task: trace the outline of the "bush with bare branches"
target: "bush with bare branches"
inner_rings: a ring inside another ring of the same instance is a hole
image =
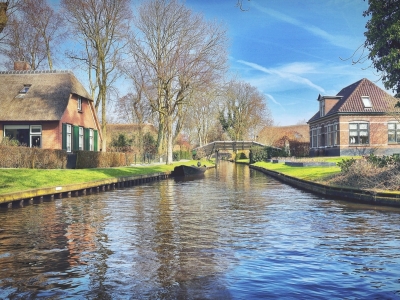
[[[346,186],[360,189],[373,190],[400,190],[400,167],[396,164],[389,164],[385,166],[381,166],[375,162],[366,158],[356,160],[351,164],[347,166],[347,168],[339,174],[328,180],[328,183],[333,185]]]

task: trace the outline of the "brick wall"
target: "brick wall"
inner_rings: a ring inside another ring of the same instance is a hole
[[[386,115],[379,115],[377,116],[340,116],[339,129],[339,136],[338,138],[340,146],[334,147],[324,147],[324,155],[359,155],[368,154],[372,151],[379,155],[388,155],[394,153],[400,153],[400,144],[388,144],[388,136],[387,123],[391,121],[396,121],[392,116]],[[349,140],[349,122],[369,122],[369,145],[350,145]],[[318,127],[318,124],[326,125],[333,122],[338,119],[336,115],[336,118],[326,119],[324,121],[317,124],[312,124],[312,127]],[[310,153],[316,153],[315,150]]]
[[[101,131],[97,127],[94,115],[93,108],[86,99],[82,98],[82,110],[78,112],[77,105],[77,96],[72,95],[62,118],[60,121],[34,122],[22,122],[18,121],[12,122],[0,122],[0,142],[4,135],[3,129],[5,124],[8,125],[42,125],[42,149],[62,149],[62,123],[67,123]],[[100,150],[101,142],[101,136],[99,131],[98,145]]]
[[[78,96],[74,95],[71,95],[68,105],[60,121],[59,132],[59,138],[60,146],[62,143],[62,123],[66,123],[74,125],[81,126],[87,128],[91,128],[98,131],[98,149],[102,148],[101,147],[101,132],[96,123],[96,119],[94,110],[94,106],[90,104],[88,100],[82,97],[82,107],[81,111],[78,111]]]

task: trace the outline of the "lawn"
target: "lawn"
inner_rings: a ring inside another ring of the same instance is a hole
[[[290,176],[305,180],[317,182],[322,182],[326,179],[336,174],[340,173],[341,169],[337,166],[316,166],[296,167],[288,166],[283,163],[258,162],[253,165],[260,167],[271,170]],[[333,162],[337,163],[348,157],[328,157],[324,158],[311,158],[297,159],[294,161],[316,161],[320,162],[322,161],[329,162]]]
[[[19,192],[32,189],[59,186],[77,183],[81,183],[94,181],[111,178],[142,175],[163,172],[172,171],[174,166],[183,164],[188,165],[196,165],[198,161],[186,161],[184,162],[176,162],[172,165],[159,164],[155,165],[138,165],[127,167],[96,169],[57,169],[52,170],[30,169],[0,169],[0,194],[15,192]],[[200,163],[210,166],[213,164],[205,160]]]

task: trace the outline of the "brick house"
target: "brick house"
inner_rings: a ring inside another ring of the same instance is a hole
[[[394,106],[398,99],[390,95],[367,79],[362,79],[344,88],[335,96],[318,96],[319,110],[308,122],[310,131],[310,156],[315,156],[319,155],[332,156],[363,155],[373,153],[380,155],[387,155],[395,153],[400,153],[400,129],[399,116],[395,111]]]
[[[18,140],[20,144],[30,147],[37,147],[47,149],[63,149],[69,152],[76,150],[98,151],[101,144],[101,134],[100,127],[91,97],[82,85],[70,71],[30,71],[29,66],[16,64],[16,71],[0,71],[0,141],[5,137]]]

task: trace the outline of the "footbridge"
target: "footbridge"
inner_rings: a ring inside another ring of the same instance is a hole
[[[195,151],[200,151],[200,150],[205,152],[206,156],[210,156],[214,153],[218,153],[221,150],[231,150],[236,151],[245,150],[249,150],[253,147],[267,147],[266,145],[253,141],[215,141],[213,142],[197,148],[193,149]]]

